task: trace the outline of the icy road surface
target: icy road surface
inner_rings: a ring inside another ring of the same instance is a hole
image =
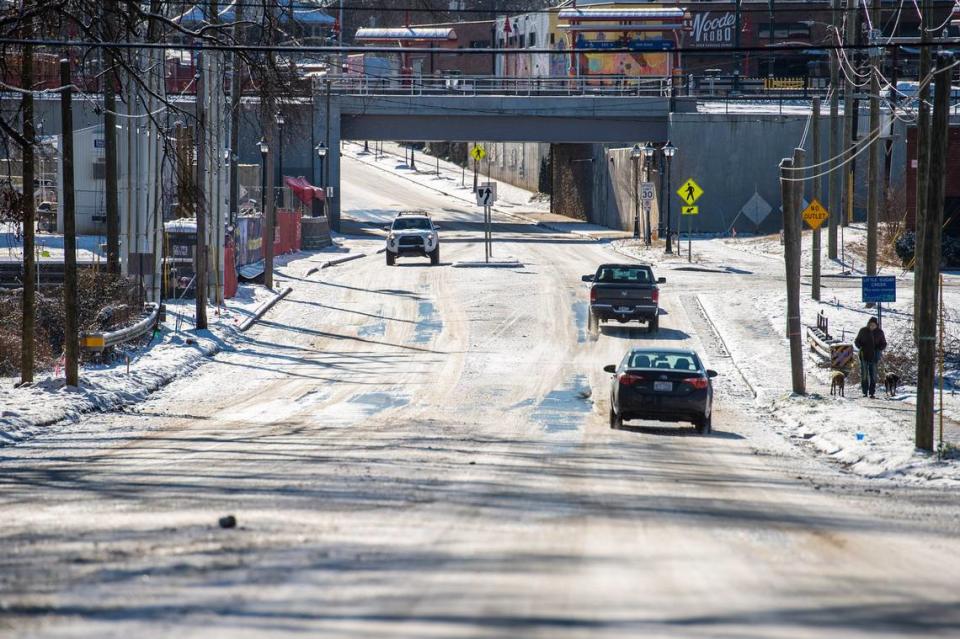
[[[344,195],[353,233],[381,226],[398,209],[428,209],[443,227],[442,267],[414,258],[387,269],[377,236],[361,235],[347,242],[370,256],[305,277],[295,261],[283,273],[295,290],[230,350],[128,413],[99,415],[21,446],[0,448],[0,635],[23,637],[248,637],[293,635],[335,637],[842,637],[957,636],[960,630],[960,509],[956,492],[864,480],[798,453],[755,408],[753,391],[739,374],[702,311],[697,295],[752,300],[779,285],[774,278],[740,272],[702,273],[665,267],[662,328],[654,340],[634,327],[608,326],[594,342],[586,329],[586,289],[579,278],[601,262],[621,259],[602,244],[497,217],[495,254],[523,261],[522,270],[453,269],[448,263],[482,257],[480,217],[474,207],[352,160],[344,160]],[[607,428],[608,376],[600,371],[632,345],[694,345],[719,372],[713,436],[700,438],[689,425],[632,424],[627,431]],[[236,514],[238,528],[219,529],[218,516]]]

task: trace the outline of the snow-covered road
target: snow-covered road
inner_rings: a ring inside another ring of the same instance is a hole
[[[498,217],[496,255],[522,260],[523,269],[452,269],[450,262],[482,257],[480,216],[474,207],[348,158],[343,162],[345,211],[354,221],[349,247],[369,256],[306,276],[308,263],[291,262],[281,275],[295,290],[230,350],[128,413],[91,416],[78,424],[0,453],[0,635],[31,637],[240,637],[292,635],[343,637],[837,637],[952,636],[960,631],[960,496],[940,489],[862,480],[799,453],[754,406],[755,387],[741,373],[703,311],[702,297],[749,301],[762,292],[748,273],[687,271],[682,263],[666,264],[661,333],[653,340],[633,328],[608,327],[592,342],[586,327],[586,289],[579,279],[601,262],[622,259],[607,245]],[[694,345],[720,373],[713,437],[698,437],[690,426],[639,424],[619,432],[607,428],[608,376],[600,370],[634,344]],[[414,258],[386,268],[379,238],[362,228],[378,228],[398,209],[427,209],[443,227],[442,267]],[[222,531],[216,518],[236,514],[239,528]]]

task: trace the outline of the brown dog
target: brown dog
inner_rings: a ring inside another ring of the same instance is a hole
[[[846,373],[839,370],[834,370],[831,377],[831,395],[837,395],[845,398],[845,385]]]
[[[888,397],[894,397],[897,393],[898,388],[900,381],[900,377],[896,373],[890,372],[885,375],[884,380],[886,393]]]

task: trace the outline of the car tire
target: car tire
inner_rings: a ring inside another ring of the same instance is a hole
[[[657,316],[648,322],[647,332],[653,334],[657,333],[659,329],[659,317]]]
[[[609,416],[610,429],[618,430],[623,428],[623,421],[622,416],[618,415],[615,411],[611,405]]]
[[[703,415],[698,418],[695,423],[696,429],[699,434],[704,435],[709,435],[712,431],[712,415]]]
[[[440,250],[438,245],[433,251],[429,253],[430,262],[432,266],[437,266],[440,262]]]
[[[386,266],[394,266],[396,261],[396,256],[388,250],[385,252],[386,258]]]

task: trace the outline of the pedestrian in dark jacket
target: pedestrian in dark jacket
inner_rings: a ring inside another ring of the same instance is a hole
[[[878,373],[877,368],[883,351],[887,345],[883,331],[879,327],[877,317],[871,317],[866,326],[860,329],[855,341],[855,345],[859,350],[859,358],[861,370],[861,388],[864,396],[875,397]]]

